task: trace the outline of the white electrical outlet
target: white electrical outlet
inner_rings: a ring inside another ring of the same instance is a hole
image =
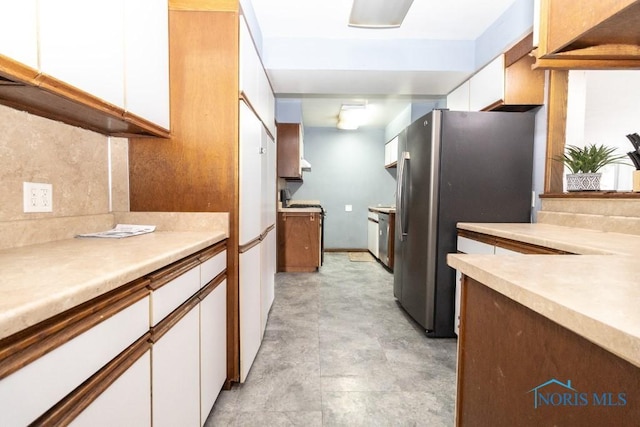
[[[23,210],[25,213],[34,212],[52,212],[52,184],[42,183],[23,182]]]
[[[345,205],[345,211],[347,212],[351,212],[352,210],[352,205]]]

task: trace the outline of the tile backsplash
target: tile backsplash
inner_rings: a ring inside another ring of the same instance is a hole
[[[5,231],[13,227],[17,230],[34,220],[42,221],[44,229],[39,227],[41,232],[57,234],[61,230],[46,230],[56,224],[74,222],[73,218],[108,214],[113,211],[129,211],[128,178],[128,138],[112,138],[90,131],[0,105],[0,229]],[[36,182],[53,184],[53,213],[23,213],[23,182]],[[11,247],[10,235],[3,233],[1,247]]]

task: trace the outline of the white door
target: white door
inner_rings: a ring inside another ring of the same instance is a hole
[[[261,256],[262,260],[261,267],[261,337],[264,336],[269,313],[274,300],[275,272],[276,230],[274,229],[269,232],[261,244]]]
[[[260,347],[262,335],[261,334],[261,248],[262,244],[258,244],[246,252],[240,254],[240,287],[239,291],[240,309],[240,381],[244,382],[247,376]]]
[[[164,128],[169,130],[169,50],[168,27],[168,0],[126,0],[125,5],[125,23],[124,27],[125,35],[125,84],[126,102],[125,109]]]
[[[200,339],[201,359],[200,363],[201,405],[200,421],[203,425],[217,398],[226,379],[227,367],[226,349],[227,344],[226,329],[226,311],[227,283],[225,279],[208,295],[204,299],[200,305]]]
[[[149,350],[130,367],[108,388],[98,396],[96,400],[74,419],[71,425],[76,426],[109,427],[116,426],[151,426],[151,359]]]
[[[245,244],[258,237],[262,231],[261,224],[261,209],[262,197],[261,193],[262,187],[261,181],[262,177],[262,141],[261,136],[262,126],[260,121],[244,103],[240,101],[240,172],[239,176],[240,186],[240,219],[239,244]]]
[[[41,71],[93,95],[118,107],[124,108],[124,0],[101,1],[71,0],[39,1],[39,50]]]
[[[199,310],[195,307],[189,311],[186,315],[152,346],[152,416],[154,427],[165,426],[171,427],[178,426],[200,426],[200,387]]]
[[[0,0],[0,6],[2,10],[0,14],[0,54],[4,55],[34,69],[38,69],[37,23],[37,0],[23,0],[19,1],[11,0]]]

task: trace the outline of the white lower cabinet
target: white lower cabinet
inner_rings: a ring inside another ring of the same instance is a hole
[[[165,426],[200,426],[200,384],[199,315],[197,306],[192,309],[163,335],[152,347],[152,362],[151,366],[152,378],[152,419],[154,427]]]
[[[261,249],[262,243],[254,246],[245,252],[240,254],[239,272],[240,282],[239,296],[240,310],[240,383],[245,381],[251,367],[259,349],[261,342],[261,263]]]
[[[524,255],[523,253],[504,248],[499,246],[486,243],[471,239],[460,235],[457,239],[457,248],[458,252],[468,254],[479,254],[502,255]],[[455,290],[455,299],[454,330],[457,336],[459,334],[460,320],[460,312],[462,285],[462,274],[456,269]]]
[[[13,348],[5,348],[12,359],[0,359],[0,425],[1,426],[48,425],[105,426],[202,426],[227,378],[227,314],[226,245],[221,243],[137,280],[59,316],[55,322],[46,321],[23,332]],[[203,280],[208,281],[204,287],[199,286]],[[259,247],[251,253],[256,253],[260,256]],[[259,299],[257,312],[260,317]]]
[[[28,425],[54,405],[148,331],[149,307],[149,298],[145,297],[86,331],[33,361],[17,371],[0,380],[0,426],[19,426]]]
[[[267,235],[261,244],[261,320],[261,337],[263,337],[265,332],[269,313],[275,297],[275,270],[276,262],[275,258],[276,250],[276,233],[274,228]]]
[[[101,394],[76,418],[72,421],[71,426],[109,427],[116,426],[151,426],[151,371],[150,367],[151,361],[150,350],[148,350],[113,383]]]
[[[226,347],[227,343],[226,320],[227,282],[225,280],[216,286],[214,290],[203,298],[200,304],[200,404],[201,411],[200,418],[201,425],[203,425],[221,390],[226,380],[227,374],[227,358]]]
[[[368,227],[368,250],[377,258],[379,258],[379,230],[378,215],[373,212],[369,212]]]

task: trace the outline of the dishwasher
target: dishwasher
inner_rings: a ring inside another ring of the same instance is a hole
[[[385,266],[390,267],[389,252],[389,214],[380,212],[378,214],[379,235],[378,246],[378,251],[379,259]]]

